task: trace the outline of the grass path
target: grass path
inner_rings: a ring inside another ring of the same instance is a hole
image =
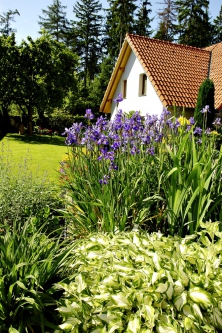
[[[59,183],[59,175],[58,171],[60,166],[59,162],[63,159],[68,151],[67,147],[64,142],[66,138],[62,137],[55,137],[36,135],[30,136],[26,135],[22,136],[17,134],[8,134],[0,143],[0,156],[2,153],[2,147],[6,151],[11,154],[14,163],[18,164],[27,159],[27,163],[29,168],[34,172],[38,169],[40,173],[46,173],[49,180],[54,183]]]

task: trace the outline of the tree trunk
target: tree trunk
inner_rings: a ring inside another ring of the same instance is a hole
[[[33,128],[32,124],[33,110],[31,106],[28,110],[28,129],[27,127],[28,131],[28,135],[33,135]]]
[[[10,130],[10,118],[8,112],[8,108],[6,107],[2,107],[2,118],[1,131],[4,137]]]

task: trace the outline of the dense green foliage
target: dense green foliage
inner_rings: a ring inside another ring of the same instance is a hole
[[[139,35],[146,36],[151,36],[152,32],[151,28],[151,24],[152,18],[151,20],[150,15],[152,11],[151,6],[151,2],[147,0],[143,1],[140,2],[140,5],[136,14],[135,25],[135,33]]]
[[[55,311],[57,294],[53,289],[53,284],[62,278],[58,275],[64,270],[64,265],[68,263],[67,258],[72,246],[67,247],[61,242],[60,237],[48,237],[42,230],[42,228],[37,229],[31,218],[23,223],[16,221],[11,226],[6,222],[0,224],[1,229],[0,238],[0,325],[2,333],[10,332],[13,333],[38,332],[43,333],[56,328],[60,321]]]
[[[136,10],[136,6],[134,1],[130,0],[108,0],[109,5],[109,9],[107,11],[106,26],[105,24],[106,34],[106,47],[109,55],[113,57],[117,57],[118,55],[125,37],[126,33],[134,33],[134,15]]]
[[[57,289],[63,289],[64,293],[59,310],[65,322],[60,326],[64,332],[91,332],[106,333],[110,332],[147,333],[183,333],[187,332],[192,333],[221,332],[222,326],[222,309],[221,305],[222,285],[221,255],[222,251],[222,234],[219,230],[218,223],[201,224],[202,229],[199,233],[182,239],[178,237],[164,237],[161,233],[141,234],[137,232],[121,233],[115,235],[94,234],[80,241],[74,249],[73,254],[75,258],[69,268],[71,276],[69,282],[56,284]]]
[[[214,33],[213,42],[216,43],[222,42],[222,7],[221,5],[220,11],[218,15],[214,20]]]
[[[205,79],[200,86],[198,93],[197,101],[194,113],[195,122],[196,121],[198,126],[202,128],[203,126],[212,128],[211,127],[214,120],[215,115],[214,102],[214,95],[215,89],[213,81],[209,79]],[[211,112],[203,113],[199,112],[207,105],[208,107],[209,105],[209,111]]]
[[[80,62],[81,66],[80,73],[84,80],[84,87],[86,88],[87,84],[87,80],[92,81],[98,72],[98,66],[102,51],[101,38],[103,32],[101,28],[102,24],[102,17],[100,13],[102,8],[102,6],[99,0],[82,0],[76,2],[73,8],[73,11],[77,19],[73,22],[76,39],[76,43],[73,47],[74,51],[79,55],[81,60]]]
[[[209,0],[176,0],[175,3],[178,9],[178,24],[176,28],[177,32],[179,35],[178,39],[179,43],[188,45],[192,46],[201,47],[209,46],[212,41],[212,24],[210,23],[209,12]]]

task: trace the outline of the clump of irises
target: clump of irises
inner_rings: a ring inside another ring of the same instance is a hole
[[[156,143],[167,142],[169,143],[173,135],[175,136],[181,133],[181,129],[185,132],[192,130],[194,135],[197,137],[196,143],[200,143],[203,130],[199,127],[194,127],[195,121],[193,117],[188,120],[182,117],[176,118],[170,114],[172,113],[165,108],[160,116],[147,114],[144,118],[137,110],[130,116],[119,109],[113,120],[108,120],[106,116],[101,116],[97,118],[96,122],[90,123],[95,118],[90,108],[86,110],[85,118],[88,119],[88,125],[84,127],[82,123],[75,123],[68,129],[66,128],[63,134],[66,135],[66,145],[76,147],[85,147],[87,151],[96,152],[98,161],[105,160],[110,162],[110,169],[116,169],[119,167],[115,165],[115,157],[116,153],[127,153],[127,156],[139,154],[142,152],[146,154],[155,155]],[[216,127],[220,126],[220,118],[216,118],[214,123]],[[211,129],[206,128],[204,134],[211,135]],[[207,105],[201,112],[209,112],[209,108]],[[105,180],[100,180],[100,182],[106,184],[108,180],[106,175]],[[117,98],[119,103],[121,99],[120,93]]]
[[[221,159],[217,159],[218,153],[213,154],[216,134],[221,125],[219,117],[215,119],[214,124],[216,131],[209,128],[202,128],[195,126],[195,118],[186,119],[184,116],[176,117],[165,107],[160,116],[149,114],[142,116],[138,111],[128,114],[119,109],[111,121],[105,116],[101,116],[96,119],[91,109],[87,109],[85,116],[87,124],[75,123],[69,128],[65,128],[66,142],[70,149],[69,171],[62,167],[63,177],[68,185],[69,196],[72,197],[70,210],[73,214],[71,218],[80,230],[94,231],[99,229],[112,232],[132,229],[136,225],[141,225],[149,231],[160,230],[172,234],[181,226],[181,233],[196,229],[191,227],[189,218],[193,221],[199,220],[201,209],[192,208],[207,205],[204,200],[197,202],[197,193],[202,192],[194,186],[199,186],[197,180],[197,170],[203,176],[208,173],[201,169],[209,165],[209,174],[207,186],[211,186],[212,198],[207,198],[208,202],[215,202],[213,196],[218,187],[216,177],[208,161],[221,163]],[[116,98],[117,106],[123,100],[120,94]],[[209,108],[205,107],[201,113],[209,112]],[[208,181],[212,175],[212,183]],[[191,215],[189,207],[193,209]],[[178,204],[174,202],[178,199]]]

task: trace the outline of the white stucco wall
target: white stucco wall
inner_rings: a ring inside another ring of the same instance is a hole
[[[123,93],[123,81],[127,79],[127,92],[126,97],[117,107],[116,102],[112,101],[111,108],[111,118],[112,120],[117,111],[117,109],[121,109],[125,112],[134,111],[140,111],[141,115],[150,114],[159,114],[163,111],[163,106],[150,81],[147,77],[147,88],[145,96],[139,96],[139,84],[140,74],[145,73],[141,65],[135,55],[133,50],[130,55],[124,71],[119,82],[116,90],[114,96],[113,100],[116,98],[119,93]]]

